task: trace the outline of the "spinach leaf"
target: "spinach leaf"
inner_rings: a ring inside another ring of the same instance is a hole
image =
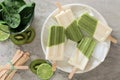
[[[16,28],[15,29],[11,28],[10,27],[10,31],[15,33],[16,32],[20,32],[26,28],[32,20],[34,13],[35,3],[33,3],[25,5],[19,9],[19,13],[21,17],[21,21],[20,25]]]
[[[19,8],[26,4],[24,1],[25,0],[4,0],[4,3],[7,8],[9,12],[16,12],[20,9]]]
[[[34,13],[35,3],[33,3],[25,5],[19,9],[19,13],[21,17],[21,21],[23,21],[19,24],[26,25],[31,21],[29,20],[31,20]]]
[[[6,22],[11,28],[17,28],[19,25],[21,20],[20,19],[20,15],[18,14],[12,14],[6,15],[8,14],[3,13],[3,18]]]
[[[1,4],[3,10],[2,13],[2,17],[5,22],[12,28],[17,28],[19,26],[21,19],[20,20],[20,15],[17,13],[9,13],[3,4]]]

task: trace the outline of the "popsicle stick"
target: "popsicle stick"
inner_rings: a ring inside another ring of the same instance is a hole
[[[6,73],[5,75],[3,75],[0,79],[1,80],[5,80],[5,79],[7,75]]]
[[[77,68],[75,67],[71,70],[73,71],[69,74],[68,78],[71,79],[72,79],[72,78],[77,70]]]
[[[14,66],[15,62],[17,62],[19,58],[21,58],[23,54],[23,51],[17,50],[16,53],[11,61]],[[2,76],[5,76],[5,75],[7,76],[6,73],[8,70],[4,70],[0,72],[0,77],[4,78]],[[5,67],[10,67],[10,64],[7,64]],[[4,67],[3,67],[4,68]]]
[[[23,51],[19,50],[17,50],[16,53],[11,61],[14,65],[16,61],[23,55]]]
[[[28,69],[28,66],[14,66],[15,69],[22,69],[20,70]],[[10,70],[12,68],[9,67],[5,67],[1,70]]]
[[[20,55],[22,55],[20,50],[17,50],[12,60],[10,61],[14,63],[13,64],[18,60],[19,56],[18,55],[22,56]],[[0,67],[0,71],[3,70],[1,69],[10,65],[8,64],[5,66]]]
[[[52,70],[55,71],[56,71],[56,61],[53,61],[52,64]]]
[[[24,64],[26,62],[27,62],[30,57],[29,58],[30,54],[27,52],[25,53],[24,54],[15,64],[15,66],[20,66]],[[6,76],[5,80],[11,80],[14,76],[17,70],[13,70],[8,76]]]
[[[117,40],[113,37],[110,35],[108,38],[111,42],[116,43],[117,43]]]
[[[11,72],[5,79],[6,80],[11,80],[14,76],[17,70],[15,70]]]
[[[60,3],[58,2],[56,2],[56,6],[58,7],[59,11],[63,11],[63,9]]]
[[[23,53],[23,51],[17,50],[16,53],[11,61],[14,66],[15,62],[17,62],[18,59],[22,57]],[[0,77],[1,77],[8,71],[6,70],[1,71],[2,69],[1,67],[0,72]],[[2,68],[6,67],[10,67],[10,64],[7,64],[7,65]]]

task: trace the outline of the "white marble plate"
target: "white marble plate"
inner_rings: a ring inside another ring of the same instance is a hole
[[[107,55],[108,52],[110,47],[110,41],[104,41],[106,42],[101,42],[97,43],[97,45],[91,58],[90,59],[88,64],[87,65],[86,69],[83,71],[79,70],[75,73],[82,73],[87,72],[95,68],[102,63]],[[107,24],[107,23],[104,18],[101,14],[91,7],[83,4],[69,4],[62,7],[65,9],[65,10],[69,8],[71,8],[73,12],[76,17],[76,18],[80,16],[81,14],[81,13],[85,12],[89,12],[92,16],[94,16],[98,19],[105,24]],[[65,53],[64,57],[65,57],[63,61],[59,62],[57,62],[57,68],[63,71],[67,72],[71,72],[71,71],[73,67],[74,66],[72,66],[67,63],[69,58],[70,58],[70,57],[74,52],[76,47],[75,47],[76,45],[77,44],[69,40],[67,42],[66,40],[65,46],[65,50],[64,55]],[[42,48],[46,56],[46,51],[48,36],[48,28],[52,25],[53,25],[57,24],[56,20],[54,16],[57,14],[58,14],[58,9],[57,9],[51,13],[46,20],[42,28],[41,36],[41,40]]]

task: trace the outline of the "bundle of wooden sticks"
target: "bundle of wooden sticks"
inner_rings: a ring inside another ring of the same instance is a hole
[[[1,66],[0,69],[0,80],[12,80],[13,77],[18,69],[24,69],[22,70],[27,69],[28,69],[28,66],[21,66],[26,62],[27,62],[30,57],[30,56],[29,52],[24,52],[20,50],[17,50],[14,56],[10,62],[11,63],[6,64],[5,66]]]

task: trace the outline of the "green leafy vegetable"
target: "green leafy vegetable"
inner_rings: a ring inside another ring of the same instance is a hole
[[[25,0],[4,0],[4,4],[7,6],[8,10],[12,12],[13,11],[14,12],[15,11],[16,13],[19,9],[19,8],[26,4],[24,1]],[[10,10],[11,8],[12,10],[12,11]]]
[[[32,19],[34,14],[35,3],[29,3],[31,4],[27,4],[22,7],[19,9],[19,13],[21,17],[21,21],[19,26],[16,28],[15,29],[11,28],[9,29],[13,32],[19,32],[23,30],[28,26]]]
[[[1,4],[3,10],[2,13],[2,17],[5,22],[12,28],[17,28],[19,25],[21,21],[20,16],[18,13],[9,13],[3,4]]]
[[[0,4],[0,24],[3,24],[8,26],[10,31],[13,32],[20,32],[26,28],[27,28],[27,27],[30,23],[32,20],[34,12],[35,4],[36,3],[32,3],[26,4],[25,0],[3,0]]]
[[[21,17],[22,22],[20,23],[23,25],[27,25],[28,23],[31,19],[34,13],[34,11],[35,3],[33,3],[25,5],[19,9],[19,13]]]
[[[5,15],[4,13],[3,18],[11,28],[17,28],[19,26],[20,22],[20,15],[18,14],[13,14]]]

